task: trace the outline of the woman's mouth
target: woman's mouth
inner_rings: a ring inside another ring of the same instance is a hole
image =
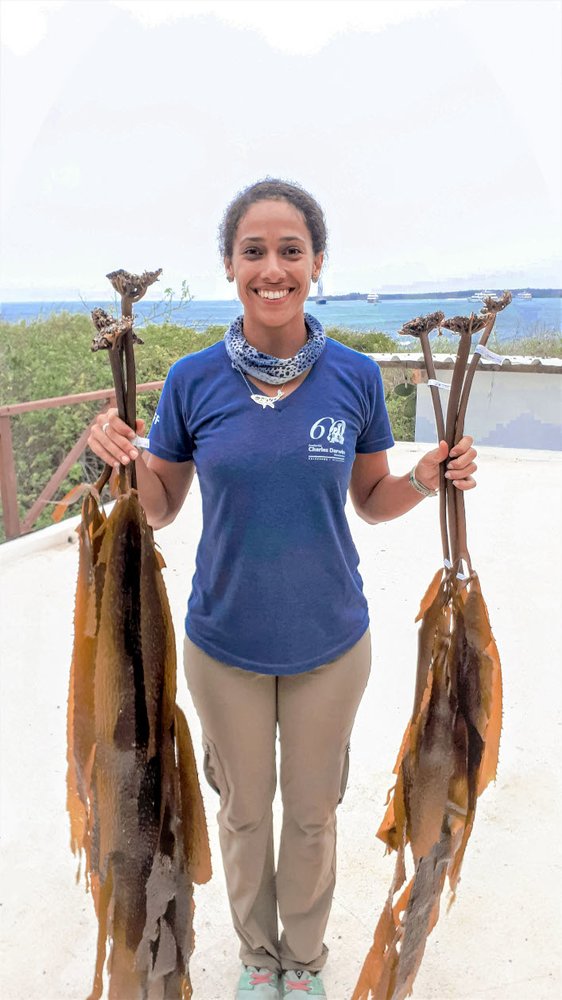
[[[278,301],[287,297],[293,289],[291,288],[284,288],[276,290],[264,289],[255,289],[256,294],[262,299],[270,301]]]

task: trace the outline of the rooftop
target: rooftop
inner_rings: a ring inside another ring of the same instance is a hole
[[[496,360],[482,357],[479,362],[479,371],[498,371],[523,373],[562,374],[562,358],[552,358],[518,355],[496,355]],[[407,353],[373,353],[369,355],[382,367],[391,367],[395,365],[407,368],[426,369],[426,363],[420,350]],[[433,358],[435,370],[446,370],[453,369],[455,363],[456,355],[449,353],[434,353]]]
[[[483,447],[479,453],[478,488],[467,496],[469,546],[487,603],[504,670],[504,719],[498,780],[481,798],[455,906],[442,916],[430,939],[414,989],[414,1000],[554,1000],[559,994],[560,891],[560,685],[561,614],[560,453]],[[70,852],[68,820],[65,811],[66,698],[72,641],[77,555],[73,520],[1,546],[1,776],[3,993],[7,1000],[76,1000],[87,995],[92,983],[97,928],[91,898],[75,880],[77,864]],[[348,510],[371,610],[374,655],[372,675],[353,732],[349,787],[339,811],[338,884],[326,939],[331,951],[324,977],[330,1000],[349,1000],[390,884],[394,863],[375,838],[401,737],[411,709],[416,661],[416,615],[421,597],[441,560],[437,505],[429,499],[405,518],[371,528]],[[231,995],[238,972],[237,943],[230,926],[215,822],[216,796],[204,785],[215,873],[210,885],[196,888],[196,947],[191,966],[195,1000],[222,1000]],[[165,578],[181,650],[184,610],[202,518],[196,482],[178,519],[157,536],[167,564]],[[395,473],[407,472],[426,446],[401,442],[392,450],[391,461]],[[197,749],[201,732],[180,674],[177,698],[186,712]]]

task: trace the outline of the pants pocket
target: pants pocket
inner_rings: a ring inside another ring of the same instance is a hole
[[[337,803],[340,804],[343,800],[347,786],[349,773],[350,761],[350,743],[347,743],[345,750],[340,783],[340,795]]]
[[[205,737],[203,745],[204,751],[203,770],[207,781],[211,788],[220,796],[224,795],[227,790],[227,784],[223,769],[215,747],[213,743]]]

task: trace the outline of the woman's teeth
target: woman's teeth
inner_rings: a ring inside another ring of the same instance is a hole
[[[284,289],[279,291],[263,290],[257,290],[257,294],[262,298],[269,299],[278,299],[286,297],[289,293],[291,289]]]

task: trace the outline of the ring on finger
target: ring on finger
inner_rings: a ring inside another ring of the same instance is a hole
[[[102,432],[107,435],[107,429],[109,426],[109,422],[105,422],[102,427]]]

